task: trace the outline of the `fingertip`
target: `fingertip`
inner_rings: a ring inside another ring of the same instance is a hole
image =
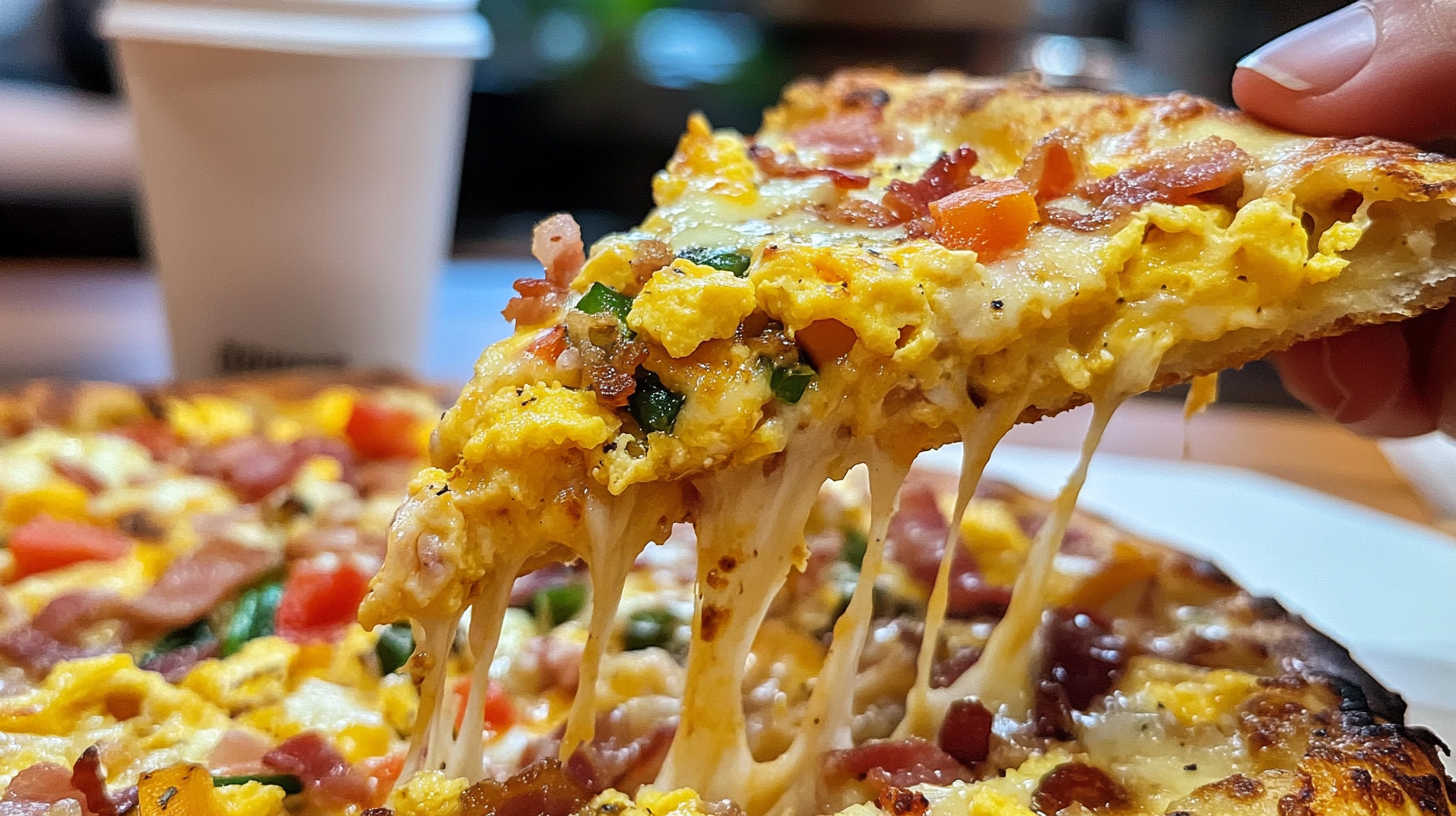
[[[1435,429],[1435,419],[1415,388],[1411,375],[1411,356],[1402,331],[1396,324],[1365,327],[1348,334],[1300,344],[1277,356],[1275,363],[1290,393],[1312,408],[1362,434],[1382,436],[1412,436]]]
[[[1233,99],[1241,110],[1267,123],[1288,130],[1299,130],[1298,116],[1291,117],[1288,113],[1291,107],[1297,108],[1306,95],[1302,92],[1289,89],[1266,76],[1250,68],[1240,67],[1235,70],[1231,83]]]
[[[1319,413],[1332,417],[1345,398],[1344,391],[1331,378],[1325,368],[1326,340],[1322,338],[1297,344],[1284,351],[1271,355],[1269,359],[1274,365],[1286,390],[1299,401]]]

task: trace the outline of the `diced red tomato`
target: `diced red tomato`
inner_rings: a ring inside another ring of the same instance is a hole
[[[849,352],[857,339],[854,330],[840,321],[832,319],[816,321],[795,333],[795,339],[817,368],[840,358]]]
[[[345,428],[345,434],[354,449],[363,457],[377,459],[401,457],[414,457],[422,455],[418,418],[410,412],[379,405],[368,401],[361,400],[356,402]]]
[[[307,564],[294,568],[285,583],[284,592],[277,611],[275,627],[277,634],[298,643],[337,640],[344,626],[356,619],[359,606],[368,590],[369,576],[351,564],[343,563],[333,570]]]
[[[929,208],[935,227],[934,239],[950,249],[969,249],[989,257],[994,257],[1019,248],[1025,244],[1031,227],[1037,222],[1039,215],[1035,196],[1025,184],[1015,178],[977,184],[930,203]]]
[[[57,520],[45,515],[40,515],[13,529],[10,534],[8,544],[14,558],[17,578],[36,574],[87,561],[112,561],[126,556],[132,550],[132,540],[116,531],[76,522]]]
[[[496,680],[490,680],[483,706],[483,721],[485,729],[498,734],[511,726],[515,721],[515,712],[513,703],[505,689]],[[470,677],[461,677],[454,685],[453,692],[457,702],[457,710],[455,728],[458,733],[463,724],[466,704],[468,700],[472,684]]]

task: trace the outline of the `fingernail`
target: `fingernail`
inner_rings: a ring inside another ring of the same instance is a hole
[[[1334,90],[1355,76],[1368,62],[1375,49],[1378,31],[1372,11],[1362,3],[1355,3],[1309,23],[1272,41],[1240,60],[1237,67],[1252,70],[1293,91],[1316,95]]]

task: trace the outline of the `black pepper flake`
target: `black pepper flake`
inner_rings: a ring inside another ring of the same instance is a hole
[[[1241,282],[1247,282],[1249,278],[1245,275],[1238,275],[1237,280]]]
[[[178,789],[174,786],[170,786],[162,793],[157,802],[160,809],[166,810],[170,802],[178,794]]]
[[[1190,763],[1182,767],[1187,771],[1197,771],[1198,767],[1196,763]]]
[[[995,299],[990,302],[991,309],[998,311],[1004,309],[1004,301],[999,299]]]
[[[1120,305],[1125,304],[1126,300],[1122,297],[1120,297],[1116,299],[1116,303]]]
[[[442,487],[434,494],[437,496],[442,496],[450,492],[450,489],[448,485]]]

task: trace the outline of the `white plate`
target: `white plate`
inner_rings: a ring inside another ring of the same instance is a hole
[[[1100,454],[1094,458],[1080,505],[1137,532],[1215,561],[1246,589],[1274,597],[1346,646],[1363,666],[1410,701],[1409,722],[1426,725],[1456,744],[1456,541],[1418,525],[1262,474],[1227,467]],[[1046,496],[1057,492],[1076,463],[1074,453],[1003,445],[992,459],[986,474]],[[961,459],[958,445],[922,455],[921,464],[955,470]]]

